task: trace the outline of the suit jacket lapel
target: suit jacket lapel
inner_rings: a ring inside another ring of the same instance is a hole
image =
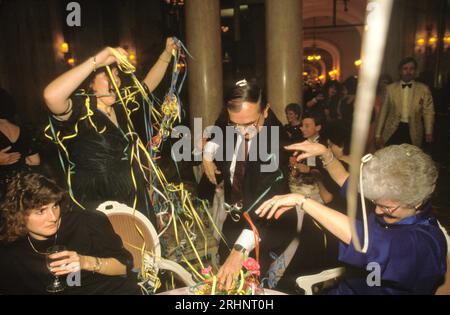
[[[417,84],[414,82],[412,87],[410,103],[409,112],[409,117],[411,118],[414,112],[414,109],[416,105],[417,104],[420,102],[416,99],[418,95],[417,90]]]
[[[396,106],[396,110],[397,114],[401,117],[403,101],[401,83],[399,82],[397,82],[394,88],[395,88],[394,94],[396,99],[396,103],[395,101]]]

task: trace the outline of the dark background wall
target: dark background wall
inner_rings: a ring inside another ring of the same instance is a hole
[[[138,64],[138,76],[142,77],[158,57],[163,47],[165,37],[172,34],[184,40],[183,8],[176,10],[161,0],[79,0],[82,10],[81,27],[68,27],[65,20],[68,13],[65,8],[69,0],[0,0],[0,85],[11,93],[16,101],[23,121],[36,124],[46,122],[46,113],[42,98],[42,90],[57,75],[68,69],[68,65],[57,51],[57,43],[63,39],[70,44],[70,52],[77,62],[83,61],[106,45],[128,47],[136,52]],[[448,84],[450,52],[449,45],[443,48],[441,58],[437,60],[437,48],[427,47],[421,51],[416,48],[416,38],[436,35],[441,17],[447,20],[443,34],[450,35],[449,8],[446,0],[413,1],[405,0],[395,0],[383,67],[383,71],[397,78],[397,63],[405,55],[415,55],[419,61],[419,71],[430,86],[435,87],[444,99],[437,104],[444,111],[449,107],[443,90]],[[222,25],[231,27],[228,33],[222,33],[222,43],[224,58],[224,85],[239,78],[254,76],[265,82],[265,14],[264,1],[251,0],[245,1],[221,0],[221,9],[233,8],[237,4],[247,4],[248,9],[241,11],[237,31],[234,17],[222,17]],[[335,29],[331,28],[312,31],[311,26],[331,24],[333,0],[318,0],[313,2],[304,0],[305,41],[313,37],[336,44],[341,56],[341,79],[356,73],[357,69],[352,62],[359,57],[361,38],[357,27]],[[364,20],[364,0],[347,1],[348,11],[344,11],[343,2],[338,1],[337,24],[356,23]],[[167,88],[167,81],[159,86],[158,94],[162,94]],[[440,68],[436,71],[439,62]]]
[[[58,50],[57,44],[64,39],[70,46],[70,56],[80,63],[106,46],[128,46],[135,50],[138,62],[138,77],[145,75],[149,68],[157,59],[164,47],[165,37],[171,34],[173,27],[165,16],[166,4],[158,0],[77,0],[81,7],[81,27],[69,27],[66,23],[66,4],[72,1],[50,0],[1,0],[0,5],[0,86],[10,92],[16,101],[22,122],[38,124],[46,121],[46,113],[42,97],[42,92],[46,85],[58,75],[70,68]]]

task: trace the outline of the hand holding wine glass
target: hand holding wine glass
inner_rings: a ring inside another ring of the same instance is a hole
[[[66,251],[66,250],[65,246],[57,245],[56,245],[47,249],[46,254],[46,263],[47,267],[52,274],[54,275],[54,279],[52,283],[48,286],[47,287],[47,292],[54,293],[60,292],[64,290],[65,287],[63,283],[59,280],[59,276],[54,272],[53,263],[54,265],[55,261],[61,259],[59,258],[55,258],[54,255],[58,253],[60,253]]]
[[[49,257],[51,260],[50,266],[51,268],[51,272],[58,276],[64,275],[75,272],[79,271],[81,268],[81,262],[82,256],[77,253],[78,252],[73,251],[69,251],[64,248],[64,250],[52,253]]]

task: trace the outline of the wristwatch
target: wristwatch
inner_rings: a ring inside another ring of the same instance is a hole
[[[239,252],[245,253],[246,251],[245,247],[241,246],[243,245],[238,244],[234,244],[233,249]]]

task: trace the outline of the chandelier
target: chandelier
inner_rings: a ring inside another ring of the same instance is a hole
[[[184,0],[165,0],[166,3],[173,6],[183,6],[184,4]]]
[[[321,55],[317,53],[316,52],[316,47],[315,38],[316,40],[315,31],[315,16],[313,19],[313,43],[312,50],[313,48],[313,53],[307,56],[306,59],[311,62],[312,61],[317,61],[321,60]]]

